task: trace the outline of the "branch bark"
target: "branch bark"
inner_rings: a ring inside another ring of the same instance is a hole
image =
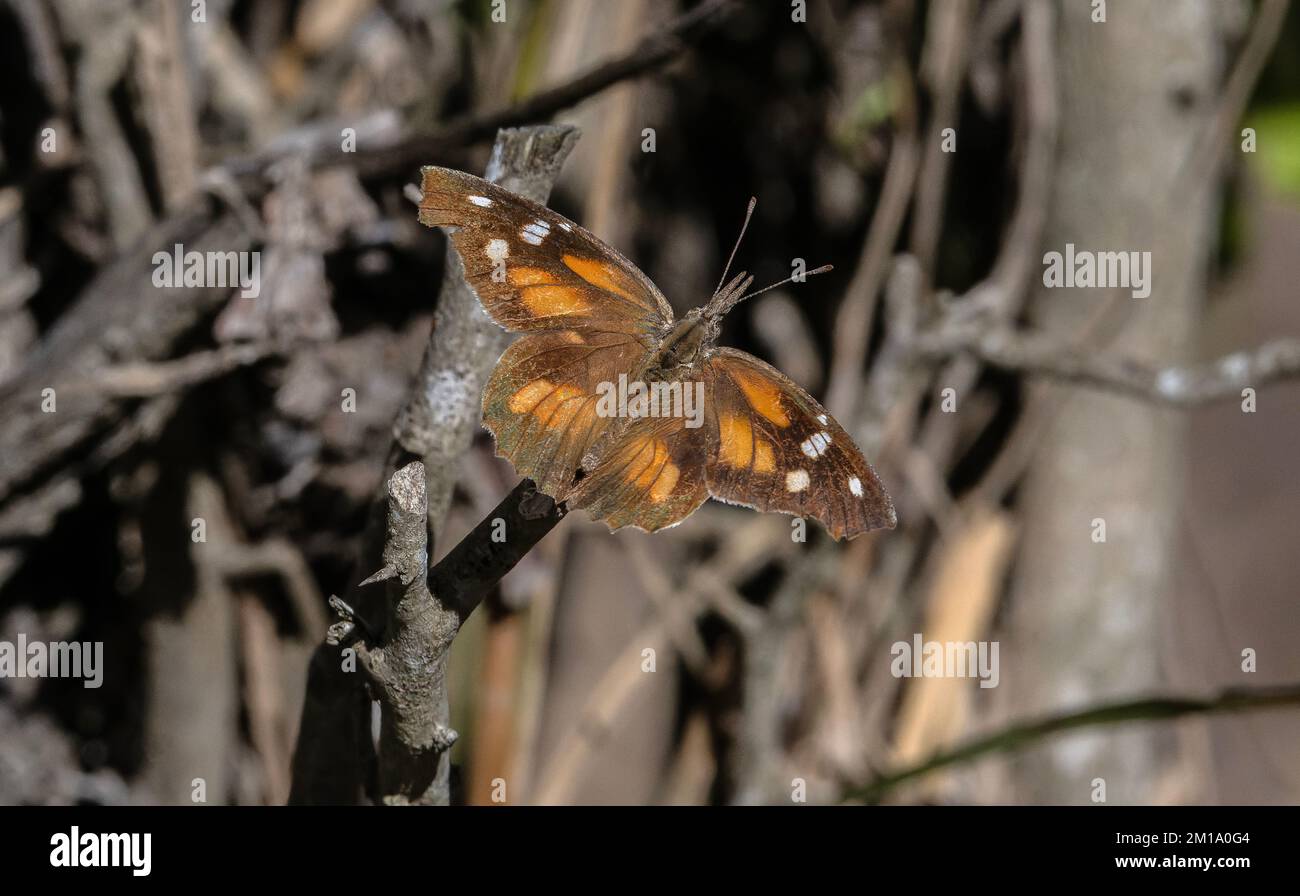
[[[432,333],[421,366],[416,386],[394,426],[395,447],[407,458],[419,458],[425,464],[429,495],[429,521],[436,542],[458,472],[459,461],[480,426],[482,392],[490,373],[513,336],[489,319],[465,277],[461,258],[449,242],[446,249],[445,271]],[[576,128],[566,126],[542,126],[501,131],[484,175],[486,179],[544,205],[563,165],[580,136]]]
[[[426,548],[430,556],[450,500],[460,460],[479,426],[481,388],[511,337],[487,317],[467,281],[458,254],[448,244],[446,270],[432,334],[413,392],[395,424],[387,472],[420,460],[426,481],[425,512],[432,538]],[[326,642],[313,656],[295,760],[290,803],[355,803],[369,778],[372,756],[368,744],[370,701],[354,676],[345,670],[337,645]],[[472,532],[429,573],[429,588],[438,615],[447,623],[422,644],[422,662],[438,664],[464,621],[492,586],[562,517],[562,510],[525,480]],[[564,125],[501,130],[486,172],[487,178],[538,202],[545,202],[561,167],[577,139],[577,130]],[[447,765],[441,752],[420,754],[418,762],[404,764],[400,782],[386,778],[381,744],[379,797],[391,801],[447,802],[441,767],[431,774],[425,763]],[[350,592],[348,602],[361,619],[369,620],[379,645],[397,633],[385,631],[390,614],[359,586]],[[385,527],[374,525],[364,541],[359,570],[374,570],[385,547]],[[419,688],[419,698],[432,703],[435,718],[447,701],[440,676],[434,689]],[[506,541],[492,540],[497,519],[505,523]]]
[[[442,759],[458,737],[450,727],[445,675],[448,650],[461,622],[456,610],[435,599],[428,586],[427,497],[423,464],[415,461],[394,473],[388,484],[387,536],[383,554],[384,567],[362,584],[387,582],[387,642],[382,646],[370,647],[363,641],[356,643],[357,656],[382,710],[378,750],[378,778],[380,801],[387,805],[449,803],[449,764]]]

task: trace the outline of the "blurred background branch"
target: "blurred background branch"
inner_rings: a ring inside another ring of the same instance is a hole
[[[965,353],[993,366],[1128,394],[1154,403],[1184,406],[1231,398],[1242,399],[1246,388],[1257,390],[1280,380],[1300,377],[1300,340],[1276,340],[1251,349],[1244,349],[1214,360],[1191,365],[1158,367],[1128,359],[1083,351],[1035,333],[998,331],[960,326],[946,332],[928,333],[917,338],[914,347],[921,355],[940,358]]]
[[[1075,729],[1148,721],[1168,720],[1194,714],[1205,715],[1270,709],[1300,705],[1300,686],[1228,691],[1208,698],[1176,697],[1157,697],[1118,701],[1081,710],[1016,724],[938,754],[915,766],[886,772],[864,785],[852,787],[845,794],[845,799],[875,803],[892,790],[945,767],[974,760],[990,753],[1011,753],[1050,737]]]

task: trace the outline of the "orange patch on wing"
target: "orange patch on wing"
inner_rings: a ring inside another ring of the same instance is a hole
[[[772,444],[762,439],[755,439],[755,452],[753,468],[756,473],[770,473],[775,471],[775,458]]]
[[[590,306],[578,290],[571,287],[555,285],[539,285],[524,288],[521,295],[523,302],[534,314],[545,317],[583,313],[589,310]]]
[[[734,378],[744,393],[747,400],[755,411],[779,427],[788,427],[791,423],[780,402],[780,390],[777,385],[766,380],[741,374],[735,374]]]
[[[674,462],[666,461],[662,467],[662,471],[652,485],[650,491],[650,498],[653,503],[661,503],[671,495],[680,477],[680,469]]]
[[[549,429],[559,428],[568,426],[582,409],[585,395],[581,390],[571,386],[561,385],[536,405],[532,413]]]
[[[582,258],[567,254],[562,257],[563,262],[580,277],[587,282],[597,287],[635,301],[637,297],[632,293],[633,285],[629,283],[626,276],[618,268],[599,260]]]
[[[513,286],[528,286],[554,283],[555,281],[552,275],[543,269],[526,266],[510,267],[507,277]]]
[[[641,488],[646,489],[651,487],[663,462],[667,457],[667,447],[663,440],[643,437],[628,447],[632,461],[626,470],[626,479]],[[648,460],[641,466],[637,466],[638,462],[648,456]]]
[[[727,413],[719,419],[719,461],[729,466],[740,468],[749,466],[753,455],[754,443],[751,424],[746,417]]]
[[[573,344],[585,344],[585,340],[581,334],[575,331],[561,331],[559,334],[559,338],[568,343]]]
[[[507,403],[510,410],[517,414],[524,414],[533,410],[553,389],[553,385],[550,381],[543,378],[529,383],[518,390],[509,398]]]
[[[670,497],[680,477],[681,470],[670,458],[667,444],[664,440],[646,437],[630,446],[633,462],[629,466],[626,476],[627,480],[639,488],[648,491],[648,496],[651,502],[656,504],[661,503]],[[648,455],[650,460],[638,468],[635,463]]]

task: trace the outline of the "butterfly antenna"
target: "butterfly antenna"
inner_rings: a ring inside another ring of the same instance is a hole
[[[756,197],[751,197],[748,206],[744,221],[738,237],[714,293],[715,297],[721,291],[732,263],[747,229],[756,206],[757,201]]]
[[[795,281],[798,275],[793,275],[783,280],[751,293],[740,295],[736,298],[728,302],[727,306],[728,310],[743,301]],[[828,264],[803,273],[802,277],[806,277],[829,272],[834,269],[832,265]],[[799,282],[803,282],[801,278]]]

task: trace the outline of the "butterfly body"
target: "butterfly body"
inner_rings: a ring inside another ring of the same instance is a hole
[[[717,345],[722,316],[739,300],[752,279],[740,274],[703,305],[678,318],[652,281],[615,250],[553,211],[463,172],[426,166],[423,173],[420,220],[427,225],[456,228],[449,234],[485,311],[497,324],[523,335],[504,352],[483,392],[483,422],[496,438],[498,452],[557,501],[585,510],[614,529],[629,525],[651,531],[679,524],[710,496],[732,503],[816,518],[837,538],[894,525],[893,506],[876,476],[847,434],[814,399],[774,368],[743,352]]]
[[[701,309],[693,309],[666,332],[656,353],[656,367],[664,372],[692,367],[700,356],[716,343],[718,332],[717,323],[705,317]]]

